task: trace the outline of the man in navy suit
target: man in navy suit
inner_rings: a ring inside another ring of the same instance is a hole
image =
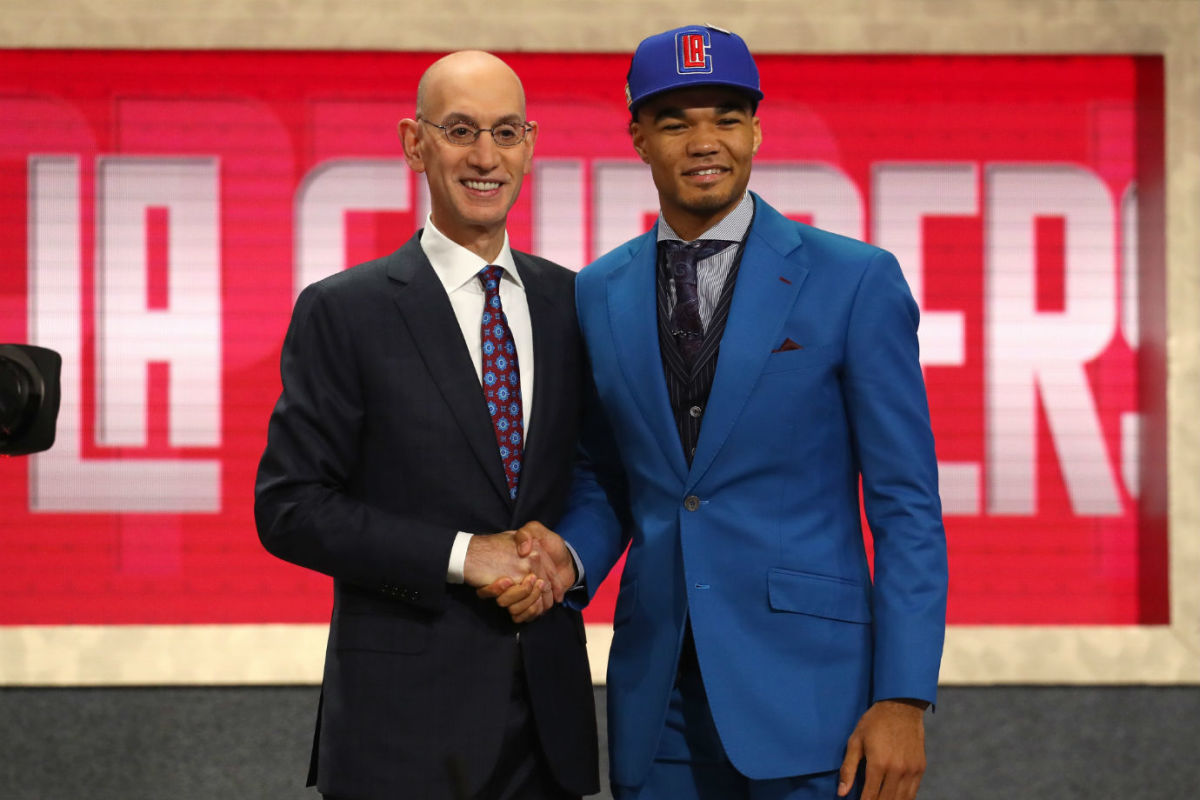
[[[509,247],[505,221],[531,163],[538,125],[526,119],[522,84],[507,64],[484,52],[450,54],[430,67],[419,84],[415,118],[402,120],[399,131],[408,166],[427,177],[432,203],[424,228],[393,254],[352,268],[307,287],[297,300],[281,356],[282,393],[271,418],[256,485],[256,521],[263,545],[276,556],[333,577],[334,603],[309,780],[328,798],[366,800],[478,798],[482,800],[563,800],[598,791],[596,732],[592,691],[580,612],[553,603],[536,553],[517,556],[513,530],[530,519],[557,521],[565,506],[579,421],[583,360],[573,302],[573,272]],[[483,586],[521,600],[511,611],[518,620],[546,612],[520,628],[502,607],[475,594]]]
[[[554,553],[560,583],[577,579],[585,603],[628,545],[615,614],[607,683],[612,783],[616,798],[831,798],[859,794],[867,800],[911,800],[924,770],[923,712],[934,701],[944,633],[947,569],[934,451],[917,343],[918,312],[894,256],[876,247],[788,220],[746,188],[763,133],[755,111],[762,96],[755,61],[739,36],[708,26],[688,26],[646,38],[633,56],[627,86],[633,148],[650,168],[662,207],[657,226],[585,267],[576,281],[576,303],[595,386],[593,410],[585,415],[584,452],[568,513],[556,529],[577,551],[575,565],[546,528],[533,522],[517,535]],[[860,521],[859,482],[874,542],[874,577],[869,570]]]

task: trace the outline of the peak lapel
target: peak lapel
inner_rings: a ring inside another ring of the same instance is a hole
[[[681,481],[687,476],[687,467],[675,422],[672,416],[658,340],[658,324],[656,290],[656,239],[653,232],[645,235],[629,262],[616,269],[607,278],[607,299],[615,351],[633,398],[666,459]]]
[[[477,459],[497,491],[507,502],[511,502],[492,424],[487,412],[481,386],[449,299],[419,243],[419,234],[389,258],[388,270],[393,298],[425,364],[445,402],[455,417]]]
[[[687,483],[689,491],[698,483],[710,466],[728,436],[754,387],[808,273],[798,249],[802,244],[796,227],[757,197],[756,218],[750,230],[737,277],[729,315],[720,345],[716,372]]]

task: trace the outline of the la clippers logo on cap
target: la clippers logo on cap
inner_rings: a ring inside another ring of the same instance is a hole
[[[709,53],[710,43],[708,32],[682,32],[676,35],[676,50],[677,72],[681,74],[711,74],[713,70],[711,57]]]

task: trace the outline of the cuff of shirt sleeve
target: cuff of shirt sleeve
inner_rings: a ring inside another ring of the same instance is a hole
[[[464,532],[458,532],[451,549],[447,573],[447,582],[451,584],[463,584],[465,580],[464,575],[468,546],[473,534]]]
[[[571,590],[581,587],[584,583],[584,568],[581,559],[575,549],[570,543],[563,540],[563,542],[570,553],[573,559],[576,571],[577,579],[570,589]]]

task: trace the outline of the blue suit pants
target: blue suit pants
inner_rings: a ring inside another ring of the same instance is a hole
[[[638,787],[615,785],[611,787],[615,800],[837,800],[838,771],[766,780],[754,780],[742,775],[729,761],[713,721],[702,681],[689,626],[685,634],[679,669],[655,758],[646,781]],[[848,800],[858,800],[861,789],[857,780]]]

